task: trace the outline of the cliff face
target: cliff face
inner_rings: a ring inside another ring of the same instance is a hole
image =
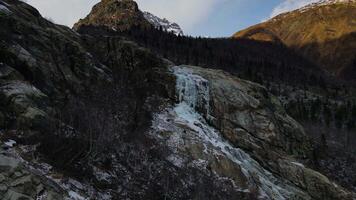
[[[113,33],[98,30],[90,34],[80,35],[66,27],[55,25],[43,19],[35,9],[22,2],[6,0],[0,3],[7,10],[0,15],[1,28],[0,33],[0,140],[2,145],[0,153],[0,198],[52,199],[209,199],[352,199],[351,194],[330,181],[324,176],[302,164],[310,158],[311,144],[299,124],[287,115],[274,97],[267,92],[265,88],[257,84],[239,79],[221,71],[185,66],[177,66],[128,41]]]
[[[328,0],[313,4],[297,10],[279,15],[265,22],[251,27],[245,30],[237,32],[233,37],[238,38],[248,38],[256,40],[279,42],[283,43],[290,47],[294,48],[311,60],[315,62],[325,69],[341,77],[345,77],[347,71],[352,71],[354,65],[356,44],[355,46],[355,34],[356,28],[355,24],[356,2],[352,0],[342,1],[336,1]],[[355,77],[348,76],[351,81]]]

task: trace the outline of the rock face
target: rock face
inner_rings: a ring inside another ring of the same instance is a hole
[[[355,79],[350,74],[354,74],[356,41],[355,33],[356,29],[355,22],[356,2],[352,0],[339,1],[325,0],[294,11],[282,14],[262,23],[236,33],[233,37],[238,38],[248,38],[256,40],[279,42],[283,43],[290,47],[294,48],[311,60],[315,61],[323,68],[328,70],[341,77],[346,77],[350,79]]]
[[[94,6],[90,14],[86,18],[82,19],[74,25],[74,29],[78,29],[81,26],[89,25],[96,26],[105,26],[118,31],[124,31],[129,29],[133,27],[137,27],[148,28],[152,26],[145,18],[143,13],[139,9],[137,3],[132,0],[103,0]]]
[[[147,12],[143,12],[144,16],[148,22],[150,22],[155,28],[164,30],[164,31],[168,32],[173,33],[176,35],[183,35],[183,32],[179,25],[177,23],[173,23],[164,18],[165,19],[162,19],[156,16],[151,13]]]
[[[173,67],[173,63],[158,57],[149,51],[106,30],[97,29],[90,34],[80,35],[66,27],[55,25],[41,17],[35,9],[20,1],[1,0],[2,10],[6,10],[6,15],[0,15],[1,28],[0,33],[0,143],[5,147],[0,153],[0,194],[3,199],[201,199],[352,199],[352,194],[331,182],[324,176],[301,164],[309,158],[312,146],[299,124],[287,115],[276,100],[262,86],[233,77],[225,72],[186,66]],[[104,1],[125,10],[136,6],[131,1]]]
[[[46,182],[44,178],[36,175],[32,172],[27,169],[23,165],[19,160],[6,154],[9,154],[2,150],[0,150],[0,170],[1,168],[0,177],[0,198],[6,200],[13,200],[17,199],[30,200],[36,199],[51,200],[60,200],[66,198],[62,190],[54,185],[50,184],[50,182]]]
[[[64,100],[72,93],[79,94],[90,88],[90,84],[97,81],[103,83],[110,82],[111,78],[108,74],[109,70],[104,65],[97,63],[85,49],[80,44],[80,37],[69,28],[52,24],[41,17],[38,11],[26,4],[19,1],[2,1],[0,2],[12,12],[8,15],[0,15],[0,20],[3,28],[0,31],[0,36],[1,40],[0,45],[0,89],[0,109],[7,118],[5,126],[9,128],[15,128],[26,127],[35,129],[40,127],[45,128],[49,124],[44,123],[43,118],[54,113],[52,108],[63,103]]]

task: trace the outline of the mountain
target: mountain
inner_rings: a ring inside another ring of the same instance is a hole
[[[1,0],[0,22],[2,26],[0,32],[0,199],[11,199],[79,200],[86,199],[243,199],[261,199],[352,200],[355,195],[332,181],[314,169],[311,164],[317,154],[312,142],[301,125],[287,114],[279,100],[262,85],[241,79],[225,71],[186,65],[177,65],[121,35],[119,31],[131,26],[116,25],[117,31],[112,31],[112,22],[94,20],[96,26],[85,26],[86,32],[76,32],[67,27],[55,24],[43,18],[37,10],[21,1],[13,0]],[[178,39],[176,35],[162,32]]]
[[[162,30],[173,33],[177,35],[183,35],[183,32],[178,24],[169,22],[167,19],[162,19],[148,12],[144,12],[140,11],[136,2],[132,0],[106,0],[102,1],[95,5],[89,15],[85,18],[80,20],[75,24],[73,28],[78,31],[79,27],[90,25],[95,26],[105,26],[117,31],[124,31],[132,29],[134,27],[140,27],[145,29],[149,28],[154,27],[158,29],[162,28]]]
[[[85,18],[80,20],[74,25],[74,29],[78,29],[78,27],[85,25],[95,25],[106,26],[119,31],[128,30],[134,26],[138,26],[148,28],[152,25],[146,20],[144,15],[139,9],[137,3],[132,0],[103,0],[94,6],[91,11],[89,15]]]
[[[237,38],[247,38],[257,40],[268,41],[278,43],[282,43],[290,47],[295,49],[306,57],[315,62],[325,69],[335,74],[340,77],[345,77],[355,80],[356,38],[356,0],[324,0],[287,13],[281,14],[267,21],[238,32],[232,37]]]
[[[144,12],[144,16],[148,22],[150,22],[155,28],[159,29],[163,28],[162,29],[167,32],[171,32],[175,34],[176,35],[183,35],[183,32],[179,25],[177,23],[173,23],[164,18],[165,19],[162,19],[148,12]]]

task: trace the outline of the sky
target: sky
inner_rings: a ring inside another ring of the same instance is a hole
[[[268,19],[281,13],[296,9],[319,0],[136,0],[141,10],[150,12],[162,18],[166,18],[173,22],[177,22],[182,28],[186,35],[213,37],[227,37],[238,31]],[[70,27],[81,18],[84,18],[90,11],[93,6],[101,0],[24,0],[38,9],[44,17],[48,18],[56,23],[66,25]]]

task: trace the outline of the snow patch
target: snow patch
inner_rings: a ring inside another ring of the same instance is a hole
[[[85,198],[77,193],[78,192],[73,191],[69,191],[68,194],[71,200],[87,200],[87,198]]]
[[[36,197],[36,200],[46,200],[47,198],[47,194],[45,191],[44,193]]]
[[[175,154],[172,154],[168,156],[167,159],[169,161],[175,166],[178,167],[183,167],[184,161],[182,158]]]
[[[102,181],[110,182],[112,178],[112,177],[113,176],[108,173],[96,167],[93,167],[95,178],[96,176],[97,180]]]
[[[16,141],[12,140],[9,140],[3,144],[7,145],[6,146],[10,147],[14,147],[16,145]]]
[[[302,164],[297,162],[290,162],[293,164],[303,168],[306,167]]]
[[[1,2],[0,7],[0,13],[9,14],[13,13],[4,5],[1,4],[4,2]]]

